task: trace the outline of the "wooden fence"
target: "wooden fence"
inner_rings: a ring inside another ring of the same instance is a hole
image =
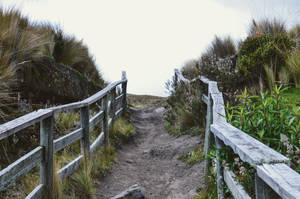
[[[248,163],[256,169],[255,180],[255,191],[256,199],[267,199],[271,198],[271,193],[276,192],[281,198],[288,199],[300,199],[300,175],[289,167],[290,160],[286,157],[272,149],[240,130],[228,123],[226,121],[223,96],[219,90],[216,82],[200,76],[192,80],[187,79],[175,68],[175,86],[180,82],[189,83],[198,82],[199,84],[206,85],[207,91],[207,95],[202,94],[202,100],[207,106],[205,141],[204,152],[207,159],[212,145],[212,135],[214,135],[215,144],[216,144],[217,175],[218,197],[220,199],[224,199],[224,195],[222,188],[225,182],[235,199],[250,199],[249,195],[245,192],[243,188],[236,180],[234,173],[226,168],[223,168],[220,156],[221,149],[226,145],[232,148],[235,153],[239,156],[241,160]],[[208,174],[211,161],[206,161],[205,173]]]
[[[95,151],[104,142],[106,147],[109,143],[109,129],[114,119],[120,115],[126,106],[126,93],[127,84],[126,73],[122,72],[122,80],[110,84],[102,90],[88,98],[82,101],[45,109],[41,109],[18,118],[4,124],[0,125],[0,141],[16,133],[21,130],[34,124],[40,121],[40,146],[31,151],[8,166],[4,169],[0,171],[0,191],[7,189],[11,185],[19,179],[23,175],[27,173],[38,164],[40,164],[40,183],[25,199],[42,198],[51,198],[51,196],[53,185],[53,156],[55,152],[59,151],[80,139],[81,147],[81,154],[76,158],[58,171],[58,174],[61,180],[67,177],[79,168],[80,162],[82,162],[83,158],[89,158],[91,153]],[[80,108],[80,128],[64,136],[54,140],[53,136],[54,114],[63,111],[68,111]],[[102,132],[91,145],[90,142],[90,132],[98,122],[102,122]],[[101,110],[90,119],[89,109],[89,105],[101,101]],[[120,84],[122,92],[119,96],[116,96],[116,89]]]

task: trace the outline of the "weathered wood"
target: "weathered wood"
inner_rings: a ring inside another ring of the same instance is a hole
[[[286,157],[267,146],[252,137],[240,130],[227,123],[223,123],[219,122],[219,123],[211,125],[211,131],[220,139],[227,145],[231,147],[235,153],[239,155],[242,161],[249,163],[252,166],[256,168],[258,164],[259,165],[265,163],[288,163],[289,165],[290,160]]]
[[[108,97],[107,95],[102,98],[103,115],[103,127],[104,137],[105,147],[109,146],[109,126],[108,121],[109,123],[108,105]]]
[[[0,191],[2,191],[9,187],[11,185],[18,179],[23,175],[29,171],[42,161],[43,148],[42,147],[38,147],[33,150],[20,158],[10,165],[4,169],[0,171]]]
[[[177,81],[181,81],[187,83],[191,82],[189,81],[191,80],[186,79],[178,69],[175,69],[175,73],[177,77]]]
[[[91,143],[90,150],[91,152],[95,152],[98,148],[103,142],[104,140],[104,132],[101,132],[101,133],[92,144]]]
[[[226,122],[226,117],[224,105],[224,101],[223,98],[222,93],[212,93],[211,96],[213,103],[213,123],[222,122]]]
[[[114,87],[111,91],[110,95],[111,99],[111,103],[110,106],[111,108],[109,114],[110,112],[110,116],[112,119],[112,121],[114,121],[116,108],[115,102],[116,94],[116,87]]]
[[[69,145],[83,137],[82,128],[80,128],[70,133],[55,140],[54,141],[54,153],[61,150],[67,146],[69,146]]]
[[[210,160],[209,156],[211,145],[212,136],[210,135],[212,134],[210,131],[210,126],[212,123],[212,106],[211,95],[209,94],[207,98],[207,108],[206,121],[205,138],[204,145],[205,163],[205,182],[207,183],[209,179],[208,178],[208,177],[210,173],[211,160]]]
[[[89,159],[90,151],[90,141],[89,124],[89,106],[85,106],[80,109],[80,120],[82,131],[81,148],[81,152],[84,156],[85,158]]]
[[[242,186],[236,179],[236,177],[234,173],[227,168],[225,168],[224,171],[224,180],[228,188],[230,189],[231,193],[235,199],[251,199],[251,198],[247,193]]]
[[[206,84],[209,84],[210,80],[207,78],[203,76],[201,76],[199,77],[200,81],[201,81]]]
[[[43,190],[43,186],[44,188],[43,184],[41,184],[37,186],[25,199],[40,199],[42,198]]]
[[[208,96],[207,96],[203,94],[202,97],[202,101],[206,104],[208,104]]]
[[[8,122],[1,125],[0,126],[0,140],[1,140],[19,131],[36,123],[52,115],[52,110],[42,109],[39,110],[34,112],[32,112],[30,113],[13,120]]]
[[[120,110],[118,109],[122,108],[122,103],[124,95],[122,94],[116,98],[115,103],[115,108],[116,106],[115,110]]]
[[[218,90],[217,82],[213,81],[209,81],[208,89],[209,93],[213,94],[217,94],[220,93],[219,88]]]
[[[258,177],[256,173],[255,176],[255,193],[256,199],[271,199],[271,191],[272,191],[259,176]]]
[[[90,131],[94,129],[94,128],[99,122],[103,120],[103,111],[101,111],[98,113],[89,120],[89,127]]]
[[[120,109],[116,111],[115,116],[115,118],[119,117],[123,110],[123,108],[120,108]]]
[[[54,112],[54,113],[58,113],[64,111],[72,110],[73,109],[77,109],[88,105],[88,104],[82,101],[78,101],[80,102],[76,102],[63,105],[49,108],[49,110],[55,111]]]
[[[300,175],[285,164],[279,163],[277,164],[265,164],[257,166],[257,175],[267,184],[279,195],[283,198],[286,199],[299,199],[300,197]]]
[[[216,151],[216,157],[217,175],[217,183],[218,199],[223,199],[224,197],[223,187],[224,187],[223,170],[221,154],[221,151],[223,147],[223,144],[221,140],[216,136],[215,135]]]
[[[44,191],[43,195],[47,198],[51,199],[53,197],[51,197],[53,186],[53,114],[52,116],[45,119],[40,122],[40,144],[44,149],[44,156],[42,161],[40,165],[40,184],[44,184]]]
[[[62,180],[68,177],[69,176],[79,168],[81,160],[83,159],[83,155],[79,155],[79,157],[78,157],[62,168],[58,171],[58,173],[60,180]]]
[[[126,72],[124,71],[122,71],[122,82],[123,80],[122,87],[122,94],[124,95],[123,97],[122,106],[123,110],[126,110],[127,104],[127,83]],[[125,111],[124,112],[125,114]]]
[[[97,101],[101,99],[106,95],[107,95],[108,91],[109,93],[111,89],[112,89],[120,84],[127,82],[127,80],[121,80],[110,84],[102,90],[98,92],[90,97],[82,101],[83,102],[90,104],[88,105],[92,104]]]

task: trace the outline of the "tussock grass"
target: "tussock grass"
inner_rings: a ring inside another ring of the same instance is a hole
[[[160,106],[165,106],[166,104],[166,98],[164,97],[155,96],[147,95],[140,95],[128,94],[127,97],[127,101],[129,105],[134,107],[141,108],[147,107],[155,105]]]
[[[204,154],[203,153],[203,147],[197,146],[193,151],[183,154],[179,156],[178,157],[177,159],[182,161],[186,163],[187,165],[191,166],[197,163],[201,163],[205,158]]]

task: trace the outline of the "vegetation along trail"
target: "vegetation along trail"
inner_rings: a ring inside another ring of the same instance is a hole
[[[130,142],[124,145],[118,153],[118,161],[114,166],[111,173],[99,180],[96,193],[97,197],[107,199],[116,195],[134,184],[138,184],[147,199],[191,199],[196,193],[196,187],[202,187],[204,162],[191,166],[187,166],[184,162],[177,160],[178,156],[191,151],[197,146],[202,146],[202,139],[198,136],[183,135],[177,138],[168,134],[165,130],[163,124],[163,116],[166,108],[156,105],[145,108],[131,108],[131,120],[136,130],[136,134]]]

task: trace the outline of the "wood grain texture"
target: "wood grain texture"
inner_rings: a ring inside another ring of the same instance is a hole
[[[84,107],[80,108],[80,120],[82,131],[81,148],[81,152],[85,157],[85,158],[89,159],[90,157],[90,140],[89,123],[89,106]]]
[[[80,128],[70,133],[55,140],[54,141],[54,153],[58,151],[59,151],[67,146],[68,146],[74,142],[78,140],[83,137],[82,128]]]
[[[265,164],[257,166],[257,175],[262,179],[279,195],[283,198],[286,199],[299,199],[300,197],[300,175],[285,164],[281,163],[277,164]]]
[[[88,103],[85,103],[81,101],[77,102],[72,103],[59,106],[49,108],[49,110],[55,111],[53,112],[55,113],[59,113],[59,112],[71,110],[80,108],[88,105],[86,104]]]
[[[256,166],[265,163],[284,163],[282,162],[288,163],[290,162],[288,158],[279,153],[267,146],[252,137],[240,130],[227,123],[220,123],[215,124],[211,125],[211,131],[227,145],[231,147],[235,153],[239,155],[242,161],[249,163],[252,166],[256,168]]]
[[[43,190],[44,191],[43,196],[44,194],[45,198],[51,199],[51,195],[53,188],[53,125],[54,127],[53,117],[50,117],[45,119],[40,122],[40,146],[42,146],[44,150],[43,157],[42,161],[40,165],[40,184],[42,184],[45,186]]]
[[[79,168],[81,160],[83,159],[83,155],[79,155],[79,157],[78,157],[62,168],[58,171],[58,173],[60,180],[62,180],[66,178],[76,171]]]
[[[242,186],[236,179],[236,177],[234,173],[227,168],[225,168],[224,171],[224,180],[228,188],[230,189],[231,193],[235,199],[251,199],[251,198],[247,193]]]
[[[41,184],[37,186],[25,199],[40,199],[42,198],[43,190],[44,187],[43,184]]]
[[[1,125],[0,126],[0,140],[1,140],[15,133],[40,121],[48,117],[52,116],[53,112],[51,111],[53,110],[41,109],[40,110],[33,112],[30,113],[13,120],[8,122]]]
[[[42,161],[43,149],[42,147],[38,147],[33,150],[20,158],[10,165],[4,169],[0,171],[0,191],[2,191],[9,187],[11,185],[23,175],[29,171]]]
[[[213,123],[224,122],[226,122],[226,117],[224,105],[224,101],[223,98],[222,93],[217,93],[213,94],[212,92],[211,96],[213,103]]]

